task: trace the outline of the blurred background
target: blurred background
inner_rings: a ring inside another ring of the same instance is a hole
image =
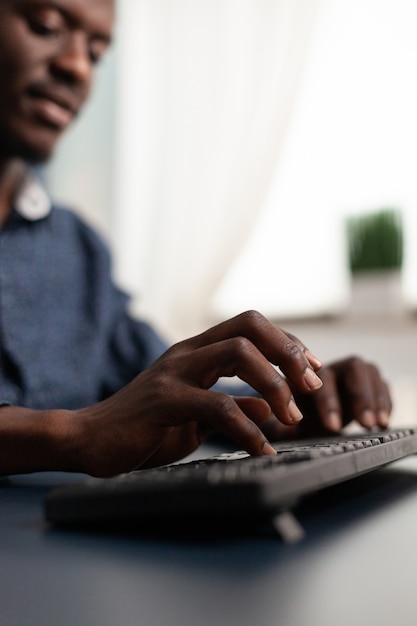
[[[57,152],[46,176],[57,201],[73,206],[103,234],[113,251],[115,280],[132,294],[132,311],[151,321],[170,342],[184,338],[247,308],[255,308],[298,336],[325,360],[356,352],[378,363],[392,385],[397,423],[414,423],[417,415],[417,185],[414,178],[417,164],[417,6],[413,0],[118,0],[118,19],[114,48],[99,70],[94,98]]]

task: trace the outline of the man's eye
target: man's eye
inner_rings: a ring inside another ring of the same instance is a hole
[[[56,11],[45,11],[38,14],[30,15],[28,22],[32,31],[40,35],[51,36],[58,35],[62,32],[64,25],[61,17]]]
[[[108,48],[108,42],[97,41],[91,43],[89,52],[90,56],[91,62],[95,64],[99,62]]]

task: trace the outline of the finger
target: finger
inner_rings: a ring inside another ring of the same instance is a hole
[[[390,414],[392,410],[392,404],[391,397],[387,383],[382,379],[378,369],[374,364],[368,364],[368,370],[374,397],[374,408],[376,416],[376,424],[382,428],[388,427]]]
[[[257,456],[268,454],[277,454],[259,428],[242,410],[235,400],[230,396],[218,392],[195,389],[189,396],[186,406],[195,411],[194,415],[198,415],[198,420],[231,439],[241,448],[245,449],[249,454]],[[265,414],[265,408],[259,405],[255,411],[257,415],[257,419]],[[251,404],[250,411],[254,411],[255,404]],[[250,408],[248,403],[245,408]]]
[[[287,382],[284,378],[249,340],[243,337],[236,337],[194,350],[192,363],[183,366],[188,380],[193,379],[201,388],[208,389],[222,376],[237,376],[250,385],[267,401],[271,409],[283,424],[291,425],[297,423],[302,419],[302,415],[295,402],[294,398]]]
[[[334,367],[338,374],[338,382],[339,392],[342,403],[346,408],[345,414],[359,422],[363,426],[368,429],[377,425],[376,410],[376,405],[373,384],[368,364],[358,357],[352,357]]]
[[[300,346],[309,362],[312,368],[316,371],[320,369],[323,365],[321,360],[307,348],[303,342],[290,332],[284,331],[288,337],[298,345]]]
[[[262,398],[239,396],[233,399],[246,416],[258,425],[264,424],[272,415],[269,404]]]
[[[320,372],[320,376],[323,382],[323,386],[310,398],[314,404],[317,415],[321,424],[328,430],[334,432],[340,431],[343,425],[342,418],[342,411],[339,396],[336,373],[330,368],[323,368]]]
[[[209,329],[203,333],[182,343],[182,349],[196,349],[232,338],[244,337],[254,344],[267,360],[279,367],[298,390],[305,392],[310,392],[319,388],[322,384],[320,378],[315,374],[314,369],[320,366],[320,360],[307,349],[301,341],[289,335],[269,321],[257,311],[248,311]]]

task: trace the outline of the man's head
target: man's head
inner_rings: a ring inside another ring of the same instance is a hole
[[[67,126],[78,113],[89,95],[95,65],[110,44],[114,18],[114,0],[0,0],[0,160],[16,157],[38,162],[46,160],[51,154],[56,142]]]

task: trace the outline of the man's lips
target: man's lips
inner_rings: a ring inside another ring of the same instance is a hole
[[[79,107],[78,99],[69,91],[63,88],[45,87],[33,87],[27,92],[31,99],[31,107],[35,116],[40,120],[47,124],[59,130],[63,129],[70,123],[77,112]]]
[[[33,100],[33,110],[37,118],[58,129],[64,129],[71,121],[73,117],[73,113],[67,109],[64,108],[60,105],[48,99],[38,97]]]

